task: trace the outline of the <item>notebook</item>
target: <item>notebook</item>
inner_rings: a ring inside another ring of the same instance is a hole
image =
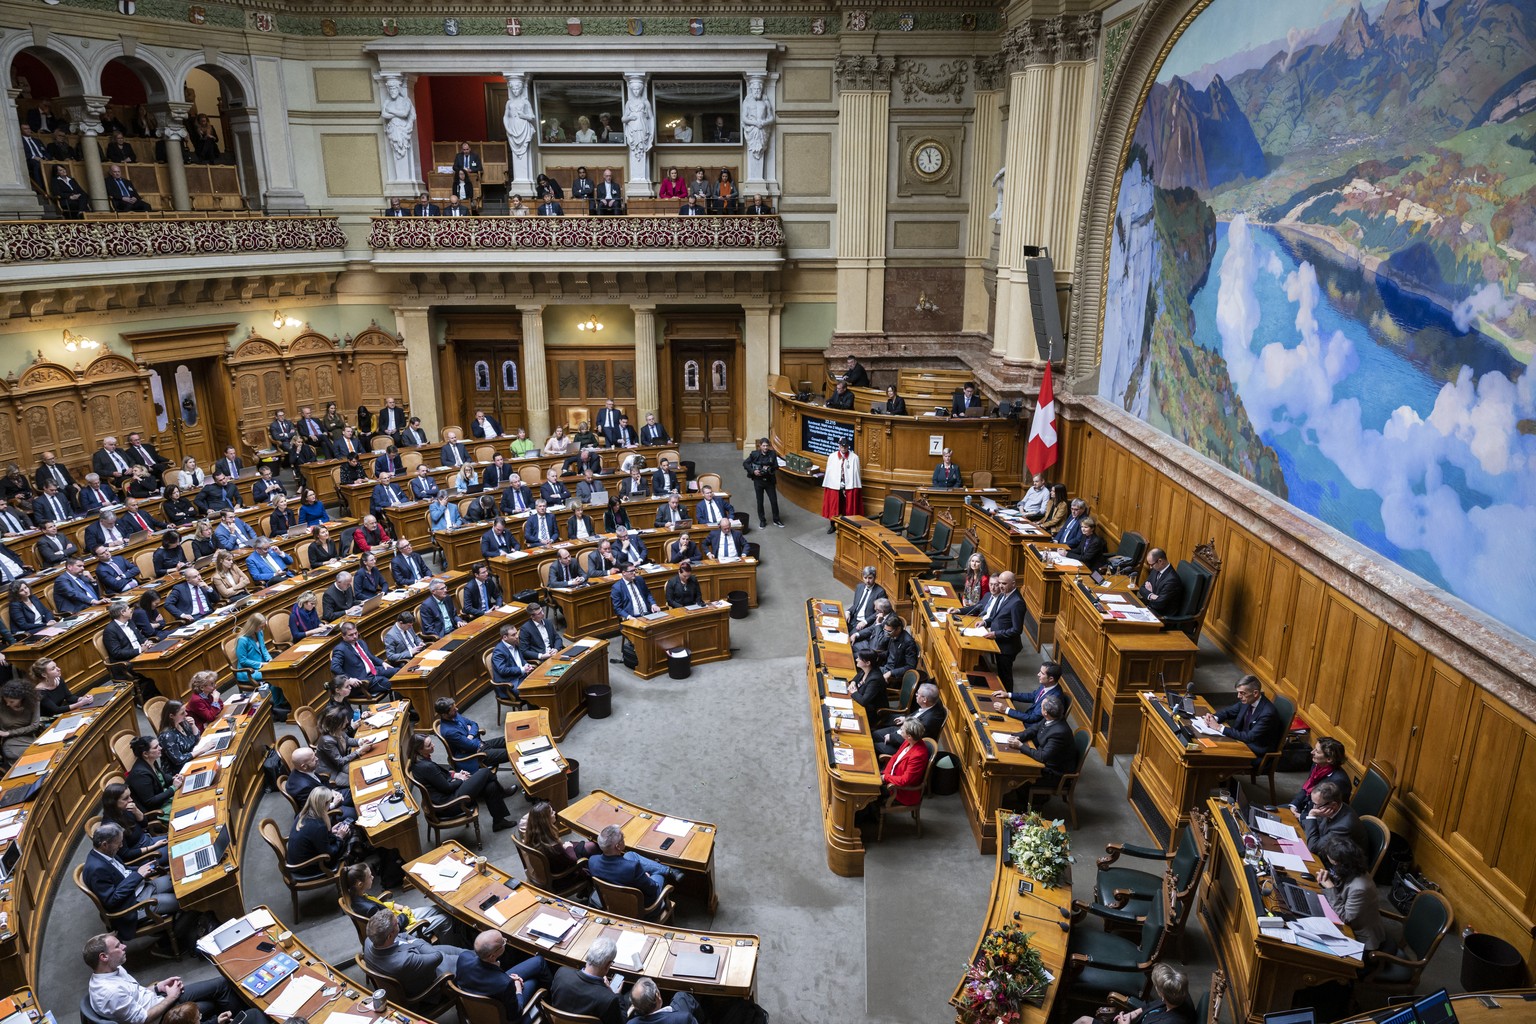
[[[298,968],[299,964],[297,960],[285,953],[279,952],[240,982],[241,986],[253,995],[259,997],[264,995]]]
[[[717,977],[720,961],[719,955],[714,953],[706,954],[696,951],[677,952],[675,965],[672,972],[674,976],[712,980]]]

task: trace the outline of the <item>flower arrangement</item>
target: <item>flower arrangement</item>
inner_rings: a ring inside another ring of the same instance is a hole
[[[1044,966],[1039,953],[1029,942],[1031,936],[1015,925],[1008,925],[988,932],[973,963],[969,964],[957,1016],[961,1024],[1017,1024],[1021,1017],[1021,1008],[1025,1003],[1041,1004],[1053,978]]]
[[[1069,837],[1061,821],[1051,821],[1032,811],[1012,818],[1008,823],[1012,831],[1010,850],[1015,867],[1021,872],[1048,887],[1056,885],[1065,874],[1071,862]]]

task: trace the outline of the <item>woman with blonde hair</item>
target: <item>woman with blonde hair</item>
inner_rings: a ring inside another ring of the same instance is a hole
[[[229,550],[221,549],[215,552],[213,570],[210,581],[222,601],[227,602],[249,591],[250,585],[249,577],[235,560],[233,555]]]

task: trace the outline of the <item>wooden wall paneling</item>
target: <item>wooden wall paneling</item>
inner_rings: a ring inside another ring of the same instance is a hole
[[[357,335],[345,346],[343,392],[347,399],[341,404],[355,412],[357,405],[365,406],[374,413],[384,405],[385,397],[395,397],[398,403],[409,409],[409,395],[407,390],[406,345],[399,335],[388,333],[375,322]]]
[[[1374,718],[1364,744],[1374,758],[1390,762],[1396,771],[1401,793],[1413,751],[1417,746],[1414,740],[1420,729],[1421,701],[1427,658],[1423,648],[1396,630],[1388,630],[1376,687],[1377,698],[1373,706]],[[1350,760],[1358,767],[1365,763],[1358,750],[1348,750]]]
[[[290,372],[289,396],[292,402],[285,410],[291,418],[298,419],[302,408],[309,405],[317,418],[323,415],[326,404],[335,400],[339,410],[344,412],[336,347],[331,340],[317,333],[307,333],[295,339],[288,350]]]
[[[1531,723],[1491,696],[1482,692],[1475,696],[1452,811],[1448,838],[1452,849],[1479,866],[1485,882],[1493,884],[1507,898],[1523,907],[1527,903],[1536,848],[1529,839],[1536,833],[1536,769],[1532,769],[1536,754]]]
[[[819,392],[826,377],[826,366],[825,359],[821,353],[804,353],[796,351],[781,351],[779,372],[789,379],[790,388],[798,388],[801,382],[810,382],[811,390]],[[668,365],[665,361],[658,365]]]
[[[1264,597],[1255,624],[1255,633],[1250,658],[1255,673],[1268,684],[1277,684],[1290,635],[1290,619],[1294,594],[1296,571],[1294,563],[1276,552],[1270,552],[1264,577]]]
[[[1404,764],[1399,767],[1400,799],[1417,820],[1437,832],[1444,829],[1459,760],[1463,750],[1464,735],[1474,687],[1467,678],[1439,659],[1431,657],[1426,664],[1422,692],[1417,705],[1418,716]]]
[[[1288,638],[1277,687],[1304,708],[1310,700],[1317,655],[1320,624],[1323,605],[1323,585],[1317,577],[1304,570],[1298,570],[1296,574],[1289,621]]]
[[[226,364],[238,411],[237,428],[241,436],[252,437],[258,434],[265,435],[267,425],[273,420],[278,409],[287,410],[289,405],[283,344],[254,335],[241,342],[226,358]]]
[[[1320,652],[1314,677],[1316,682],[1307,699],[1299,705],[1306,720],[1328,728],[1350,749],[1362,749],[1368,734],[1386,627],[1379,620],[1330,587],[1325,593]]]
[[[153,422],[148,372],[126,357],[113,353],[102,353],[85,366],[72,369],[47,360],[37,360],[18,376],[7,376],[0,398],[6,405],[0,420],[0,458],[16,461],[30,475],[42,451],[52,450],[62,464],[71,467],[77,480],[82,479],[101,437],[113,435],[123,438],[131,431],[149,431]]]

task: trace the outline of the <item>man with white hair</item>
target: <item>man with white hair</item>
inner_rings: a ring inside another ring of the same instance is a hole
[[[660,990],[652,978],[641,976],[630,989],[630,1000],[633,1024],[697,1024],[697,1016],[701,1009],[700,1002],[688,991],[679,991],[672,999],[670,1005],[664,1005]]]
[[[549,989],[548,1002],[557,1009],[572,1014],[582,1014],[595,1018],[604,1024],[623,1024],[624,1012],[619,995],[609,988],[607,977],[617,952],[615,939],[600,936],[589,946],[584,959],[584,965],[579,971],[569,966],[561,966],[555,973]]]
[[[506,936],[496,930],[485,930],[475,937],[472,951],[466,950],[459,954],[454,983],[464,991],[500,1000],[505,1008],[508,1021],[519,1021],[524,1009],[537,991],[548,986],[551,974],[546,961],[541,956],[533,956],[509,968],[503,967],[507,946]]]
[[[589,858],[587,868],[593,877],[612,884],[638,889],[648,906],[654,904],[669,881],[680,880],[681,873],[626,849],[626,843],[621,829],[616,824],[603,827],[598,836],[599,855]]]

